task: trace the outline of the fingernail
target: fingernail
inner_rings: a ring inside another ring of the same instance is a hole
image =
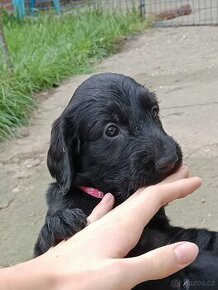
[[[105,204],[112,200],[114,198],[112,194],[110,193],[106,193],[108,194],[105,194],[101,202],[103,203],[101,204]]]
[[[174,252],[176,256],[178,263],[182,265],[190,263],[197,257],[199,250],[196,244],[188,242],[181,242],[174,245]]]

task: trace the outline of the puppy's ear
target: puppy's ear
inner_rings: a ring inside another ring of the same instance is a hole
[[[47,157],[47,165],[50,173],[52,177],[56,179],[60,187],[62,193],[65,194],[68,192],[72,184],[73,179],[75,175],[75,157],[79,149],[79,140],[74,132],[68,133],[64,118],[59,117],[53,124],[51,133],[51,137],[50,146]]]

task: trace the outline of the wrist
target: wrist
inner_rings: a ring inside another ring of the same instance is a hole
[[[52,290],[56,289],[56,279],[55,275],[53,275],[51,271],[45,267],[43,267],[42,263],[38,263],[38,259],[33,259],[33,260],[14,266],[2,269],[0,269],[0,283],[3,287],[3,289],[8,290]]]

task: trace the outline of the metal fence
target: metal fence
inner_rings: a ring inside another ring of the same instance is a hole
[[[79,7],[85,7],[89,6],[93,7],[97,6],[103,9],[111,9],[115,10],[120,9],[124,10],[129,9],[134,5],[146,19],[154,21],[157,26],[205,25],[218,25],[218,0],[0,0],[0,11],[3,9],[9,11],[15,11],[19,17],[24,17],[27,15],[35,15],[43,11],[53,11],[57,13],[61,13],[67,11],[71,11]]]
[[[146,18],[150,18],[155,22],[157,26],[175,26],[198,25],[218,25],[218,0],[146,0],[145,3]]]
[[[99,7],[106,10],[110,9],[113,10],[121,9],[125,11],[125,10],[129,9],[133,6],[140,10],[142,15],[141,7],[145,6],[140,4],[145,2],[144,1],[136,0],[0,0],[0,11],[3,10],[14,12],[21,18],[27,15],[35,15],[43,11],[53,11],[57,13],[61,13],[69,10],[70,12],[76,8],[91,7]],[[144,16],[144,11],[143,14]]]

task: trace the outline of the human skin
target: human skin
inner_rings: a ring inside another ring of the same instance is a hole
[[[42,255],[34,259],[24,263],[0,270],[0,289],[9,290],[72,290],[110,290],[127,290],[144,281],[164,278],[178,271],[193,262],[198,253],[198,247],[194,244],[187,242],[181,242],[163,247],[152,251],[137,257],[129,258],[124,258],[127,254],[137,243],[145,226],[157,211],[164,205],[176,199],[185,197],[197,189],[201,184],[201,180],[197,177],[189,177],[189,170],[186,166],[182,166],[178,171],[160,183],[156,185],[139,190],[119,206],[112,210],[114,199],[112,194],[108,193],[94,210],[88,218],[90,224],[84,229],[66,241],[62,242]]]

